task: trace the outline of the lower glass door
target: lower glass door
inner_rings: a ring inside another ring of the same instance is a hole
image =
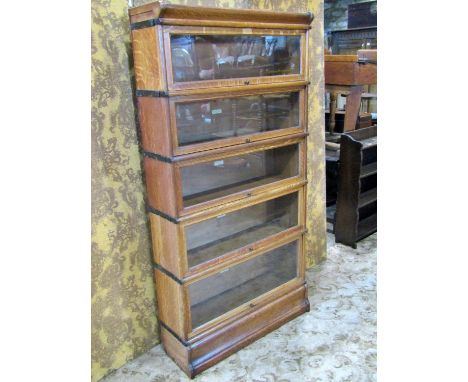
[[[294,241],[265,253],[247,261],[195,282],[188,287],[191,312],[192,330],[268,292],[297,277],[298,273],[298,252],[300,247],[298,241]]]
[[[227,253],[271,236],[287,229],[298,225],[298,191],[283,196],[253,205],[225,214],[220,215],[185,227],[185,235],[187,251],[188,264],[190,268],[214,259]]]

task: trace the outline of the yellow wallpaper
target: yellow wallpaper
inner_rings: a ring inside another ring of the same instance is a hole
[[[315,16],[309,38],[309,58],[310,64],[309,71],[310,83],[309,90],[308,127],[309,131],[308,144],[308,186],[307,225],[308,233],[306,237],[307,263],[307,268],[317,264],[326,258],[326,239],[325,192],[325,162],[324,105],[323,43],[324,39],[323,12],[323,0],[308,0],[307,10],[311,11]]]
[[[146,214],[144,209],[145,193],[138,146],[135,103],[133,97],[133,74],[131,68],[130,33],[128,25],[127,0],[93,0],[92,5],[92,380],[96,381],[159,342],[156,315],[155,298],[151,265],[151,245]],[[264,9],[282,11],[312,11],[315,15],[310,41],[310,74],[311,84],[309,93],[308,206],[307,265],[312,266],[326,257],[325,182],[323,100],[323,0],[180,0],[171,3],[225,7]],[[134,6],[151,2],[136,0]]]
[[[94,382],[113,369],[118,368],[130,359],[159,342],[158,333],[150,251],[150,242],[144,201],[145,197],[137,135],[131,73],[129,66],[129,33],[127,17],[127,4],[125,0],[94,0],[92,6],[92,199],[92,378]]]

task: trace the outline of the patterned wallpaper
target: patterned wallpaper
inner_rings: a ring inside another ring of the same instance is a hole
[[[151,265],[151,247],[148,223],[144,207],[145,194],[138,140],[135,103],[133,97],[133,79],[127,10],[128,4],[126,0],[93,0],[92,7],[92,248],[92,380],[96,381],[159,342],[155,298]],[[184,0],[171,2],[184,4],[293,11],[312,11],[316,16],[310,38],[311,82],[309,97],[308,206],[307,266],[312,266],[326,257],[325,188],[325,176],[323,118],[323,0]],[[135,0],[134,5],[140,5],[151,1]]]
[[[93,0],[92,9],[92,201],[92,372],[94,382],[110,371],[121,366],[130,359],[158,343],[158,334],[150,252],[149,233],[144,201],[145,197],[137,135],[131,73],[129,65],[129,33],[127,17],[127,3],[123,0]]]

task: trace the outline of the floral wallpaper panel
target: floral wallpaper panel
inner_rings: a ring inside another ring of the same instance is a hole
[[[127,2],[123,0],[94,0],[92,4],[92,235],[92,350],[92,380],[96,381],[106,374],[159,342],[150,250],[151,246],[144,201],[145,193],[139,153],[129,57],[130,42],[127,15]]]

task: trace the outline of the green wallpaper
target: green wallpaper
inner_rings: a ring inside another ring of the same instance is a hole
[[[92,380],[96,381],[159,342],[156,315],[156,308],[151,265],[151,247],[148,223],[144,207],[145,194],[138,143],[135,105],[133,99],[130,40],[127,12],[127,2],[123,0],[93,0],[92,5],[92,244]],[[312,266],[326,257],[325,191],[325,176],[323,118],[323,0],[263,0],[199,0],[195,1],[171,1],[173,3],[227,7],[266,9],[284,11],[312,11],[315,15],[310,41],[311,83],[309,95],[308,206],[307,265]],[[150,2],[136,0],[135,6]]]

